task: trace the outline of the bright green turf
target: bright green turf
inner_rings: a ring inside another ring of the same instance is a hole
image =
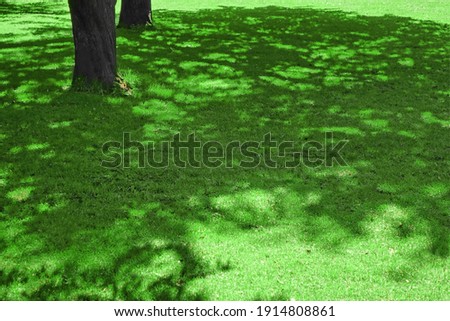
[[[447,19],[431,10],[414,10],[403,1],[375,9],[361,1],[333,1],[338,8],[375,16],[371,17],[318,9],[259,8],[255,9],[217,9],[194,12],[156,10],[157,30],[118,30],[118,54],[121,73],[134,85],[133,95],[128,97],[75,93],[62,89],[69,85],[73,60],[69,17],[65,5],[0,5],[0,109],[0,299],[204,299],[217,300],[283,299],[316,300],[449,300],[449,136],[449,26],[435,22]],[[222,141],[257,139],[269,131],[277,138],[323,141],[323,132],[331,128],[338,139],[350,139],[344,154],[349,167],[282,169],[132,169],[108,170],[100,167],[102,142],[120,138],[124,131],[132,132],[134,139],[159,141],[179,131],[185,134],[195,131],[203,141],[210,139]],[[169,9],[181,8],[181,1],[172,1]],[[394,13],[434,22],[382,14]],[[446,1],[414,1],[418,5]]]
[[[392,15],[424,20],[430,20],[443,23],[450,23],[450,2],[446,0],[339,0],[226,0],[168,0],[162,1],[158,0],[154,0],[152,5],[154,10],[184,10],[215,9],[226,6],[250,8],[271,6],[294,7],[306,7],[330,10],[341,10],[354,12],[363,15],[375,16]],[[18,3],[43,2],[62,2],[64,6],[67,0],[6,0],[7,2]],[[117,0],[117,10],[119,13],[121,0]]]
[[[446,0],[417,0],[413,1],[409,0],[226,0],[197,0],[193,1],[179,0],[171,0],[163,1],[153,0],[153,8],[158,9],[181,10],[194,10],[197,8],[217,8],[221,6],[231,6],[251,8],[268,6],[299,7],[307,7],[331,10],[339,10],[352,11],[362,15],[376,16],[391,15],[416,18],[416,19],[431,20],[446,23],[450,23],[450,2]]]

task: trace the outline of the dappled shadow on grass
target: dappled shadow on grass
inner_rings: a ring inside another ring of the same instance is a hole
[[[199,11],[194,15],[178,12],[161,12],[161,28],[156,35],[153,31],[140,33],[123,31],[119,36],[119,49],[122,59],[142,80],[140,96],[149,98],[132,109],[137,116],[149,120],[142,133],[143,139],[158,140],[180,131],[187,134],[193,131],[203,140],[214,139],[225,143],[234,140],[261,140],[264,133],[269,132],[277,139],[300,141],[323,141],[325,131],[333,131],[336,140],[350,139],[345,155],[350,166],[346,168],[323,168],[279,171],[265,170],[266,179],[256,171],[236,171],[216,179],[224,181],[217,190],[217,197],[226,199],[225,187],[232,189],[238,172],[247,188],[242,192],[229,193],[228,216],[236,212],[247,203],[255,204],[253,194],[259,194],[270,207],[270,198],[278,198],[281,207],[300,204],[304,198],[311,197],[316,200],[305,206],[309,222],[325,214],[352,234],[363,234],[369,211],[391,205],[412,209],[414,220],[424,220],[429,227],[435,254],[448,256],[448,225],[443,197],[447,192],[443,182],[448,176],[446,161],[442,154],[447,147],[441,137],[448,130],[449,124],[445,117],[448,96],[444,84],[449,73],[445,45],[449,35],[441,25],[393,17],[360,17],[344,13],[301,9],[297,10],[273,7],[251,10],[232,8]],[[281,209],[271,214],[277,220],[289,210]],[[255,210],[251,222],[262,210],[251,204]],[[429,172],[441,172],[439,179]],[[280,187],[285,189],[284,195],[276,192]],[[429,191],[436,189],[438,195],[431,196]],[[294,204],[285,204],[287,198]]]
[[[2,155],[0,210],[2,230],[1,297],[12,299],[117,299],[136,300],[292,298],[340,299],[360,297],[365,299],[396,298],[419,273],[448,259],[448,159],[444,157],[446,146],[448,95],[445,85],[448,74],[448,57],[444,49],[449,37],[442,25],[393,17],[369,18],[338,12],[270,7],[251,10],[231,8],[193,12],[158,11],[158,30],[118,30],[118,46],[120,70],[134,86],[132,97],[93,95],[62,90],[71,82],[72,51],[69,26],[62,20],[61,25],[35,30],[36,34],[66,33],[64,37],[21,39],[2,44],[1,81],[7,89],[2,95]],[[195,131],[201,141],[259,140],[269,131],[276,140],[324,141],[325,132],[333,131],[335,140],[349,139],[344,155],[349,166],[285,169],[205,169],[102,169],[101,145],[108,140],[122,140],[122,132],[130,132],[135,140],[160,142],[179,132],[184,136]],[[335,280],[337,272],[330,273],[330,265],[344,274],[357,273],[345,264],[345,257],[364,274],[370,273],[381,282],[394,282],[399,289],[365,294],[359,274],[345,281],[355,289],[329,296],[317,285],[298,286],[306,276],[314,283],[314,272],[322,280]],[[434,296],[419,286],[405,298],[442,298],[445,288]],[[325,262],[329,257],[338,258],[335,262]]]

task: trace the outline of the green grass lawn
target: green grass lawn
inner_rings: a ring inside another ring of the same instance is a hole
[[[158,9],[180,10],[213,9],[223,6],[230,6],[250,8],[258,7],[273,6],[290,7],[292,8],[305,7],[330,10],[340,10],[356,12],[361,15],[377,16],[390,15],[415,18],[416,19],[437,21],[443,23],[450,23],[450,2],[445,0],[417,0],[413,1],[407,0],[226,0],[197,0],[193,1],[179,0],[171,0],[161,1],[153,0],[153,8]]]
[[[301,1],[306,7],[297,7],[300,1],[281,1],[277,7],[265,7],[271,1],[200,1],[201,11],[187,11],[187,1],[155,2],[157,30],[118,30],[118,57],[120,72],[133,86],[132,96],[79,93],[65,89],[70,85],[73,63],[70,21],[66,4],[0,4],[0,191],[0,300],[83,300],[449,300],[449,229],[450,225],[449,96],[449,20],[438,8],[448,8],[448,1],[392,1],[387,5],[374,5],[375,1]],[[201,141],[259,140],[270,131],[275,138],[299,141],[323,141],[324,132],[333,130],[335,138],[350,140],[343,153],[348,166],[285,169],[201,168],[150,168],[108,169],[101,167],[103,142],[122,139],[123,132],[131,132],[134,140],[160,142],[179,132],[183,137],[195,131]],[[219,3],[244,7],[220,8]]]

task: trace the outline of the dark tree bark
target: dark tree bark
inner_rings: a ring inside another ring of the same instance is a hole
[[[115,8],[116,0],[69,0],[75,50],[75,63],[73,79],[73,85],[88,85],[99,84],[105,88],[111,88],[114,84],[116,77],[116,42],[115,19]]]
[[[128,27],[138,26],[153,25],[152,16],[151,4],[151,0],[122,0],[121,10],[119,22],[119,27],[130,28]]]

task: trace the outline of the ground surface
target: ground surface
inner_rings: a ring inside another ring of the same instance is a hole
[[[393,1],[396,5],[373,6],[373,1],[316,1],[316,8],[292,8],[299,2],[285,1],[285,7],[231,8],[211,8],[193,12],[179,11],[187,5],[175,1],[155,13],[158,30],[118,30],[118,54],[121,73],[134,87],[132,96],[85,94],[64,90],[70,83],[73,59],[69,17],[65,4],[0,4],[0,143],[0,299],[187,299],[226,300],[283,299],[320,300],[448,300],[449,224],[449,28],[440,9],[448,1]],[[202,141],[260,140],[269,131],[275,138],[299,141],[323,140],[325,131],[333,131],[336,139],[350,140],[343,154],[349,166],[285,169],[175,169],[105,169],[100,166],[103,142],[122,139],[122,132],[131,132],[134,140],[159,142],[180,131],[184,137],[194,131]],[[325,3],[333,3],[334,11],[324,11]]]

